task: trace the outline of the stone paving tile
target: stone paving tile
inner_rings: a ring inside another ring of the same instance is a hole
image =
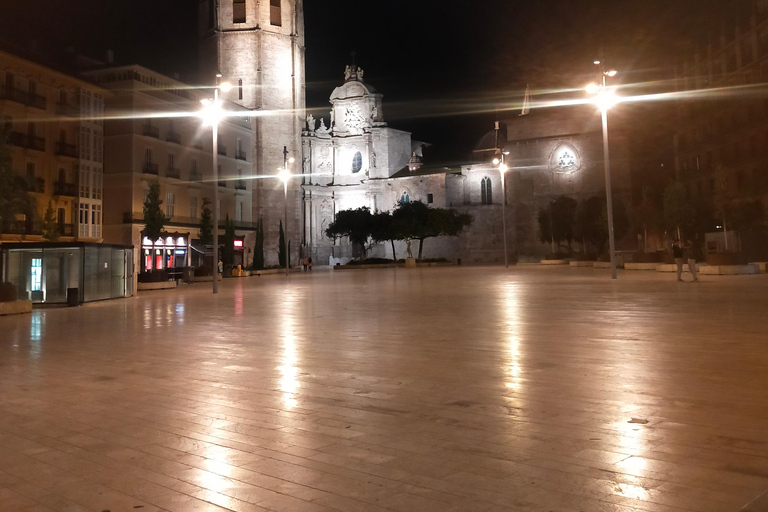
[[[36,310],[32,315],[0,318],[0,511],[22,512],[127,510],[158,511],[467,511],[727,512],[759,501],[768,486],[768,419],[764,407],[768,394],[768,276],[710,277],[699,285],[677,283],[654,273],[622,273],[616,283],[594,270],[520,267],[360,271],[224,281],[217,297],[203,284],[77,308]]]

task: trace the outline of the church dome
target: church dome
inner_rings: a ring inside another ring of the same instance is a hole
[[[377,93],[376,89],[363,81],[364,70],[354,65],[346,67],[345,74],[345,82],[342,86],[335,88],[330,97],[331,101],[348,99],[363,98]]]

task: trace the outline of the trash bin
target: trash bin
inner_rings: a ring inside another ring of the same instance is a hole
[[[462,265],[462,261],[461,258],[458,258],[457,261],[457,265],[460,266]]]
[[[72,307],[79,305],[79,288],[67,288],[66,292],[67,302],[67,306]]]
[[[183,270],[183,281],[186,283],[193,283],[194,281],[194,267],[184,267]]]

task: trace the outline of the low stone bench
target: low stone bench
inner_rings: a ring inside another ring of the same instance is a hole
[[[752,275],[761,273],[759,265],[749,264],[747,265],[712,265],[702,266],[699,272],[703,275]]]
[[[173,281],[154,282],[146,283],[138,282],[138,291],[160,290],[176,288],[178,283],[175,280]]]
[[[593,261],[571,261],[570,263],[570,267],[586,267],[591,268],[593,267],[595,262]]]
[[[568,260],[556,259],[558,260],[541,260],[540,263],[542,265],[566,265],[569,263]]]
[[[7,302],[0,302],[0,316],[31,313],[32,309],[32,301],[11,301]]]
[[[768,262],[750,262],[749,265],[757,265],[761,273],[768,273]]]
[[[660,263],[625,263],[624,268],[627,270],[656,270]]]
[[[608,269],[612,268],[611,267],[611,262],[604,262],[596,261],[598,262],[594,262],[593,268]],[[621,268],[621,265],[617,264],[617,268]]]
[[[677,264],[659,264],[656,269],[657,272],[677,272]],[[701,273],[703,268],[707,266],[706,264],[701,264],[697,263],[696,265],[697,271]],[[683,265],[683,272],[689,272],[688,265],[687,261]]]

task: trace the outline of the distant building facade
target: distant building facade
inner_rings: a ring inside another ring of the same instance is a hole
[[[38,242],[42,240],[41,222],[49,205],[53,208],[60,239],[66,241],[101,242],[103,237],[102,227],[103,207],[103,115],[106,90],[96,85],[0,50],[0,69],[2,84],[0,95],[0,117],[12,148],[12,170],[27,179],[30,194],[36,202],[36,211],[33,217],[6,222],[0,241],[25,241]]]
[[[209,199],[211,211],[218,207],[221,229],[227,216],[234,221],[239,237],[247,239],[235,263],[249,265],[253,259],[254,227],[252,220],[252,132],[249,118],[227,116],[219,125],[218,148],[213,148],[211,130],[203,127],[199,118],[189,115],[201,109],[200,100],[206,97],[190,86],[142,67],[136,65],[103,69],[86,73],[89,78],[111,92],[107,101],[105,129],[104,200],[107,206],[104,217],[104,240],[109,243],[134,246],[137,271],[182,267],[194,261],[192,251],[202,254],[206,250],[197,242],[204,199]],[[153,247],[153,241],[144,239],[143,206],[152,181],[159,181],[163,208],[168,221],[165,227],[167,234],[160,247]],[[213,182],[212,151],[218,152],[218,182]],[[243,107],[226,102],[224,109],[245,112]],[[219,203],[213,204],[213,187],[218,187]]]

